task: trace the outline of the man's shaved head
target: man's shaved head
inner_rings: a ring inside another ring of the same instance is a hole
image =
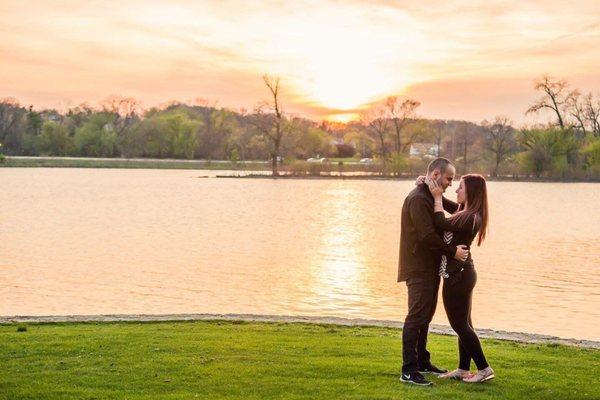
[[[427,177],[434,180],[442,187],[444,191],[450,186],[451,186],[456,172],[454,166],[451,161],[442,157],[440,157],[433,160],[429,165],[427,171]]]
[[[449,160],[443,157],[439,157],[430,162],[427,169],[427,173],[428,175],[436,169],[439,169],[440,173],[444,174],[443,173],[447,171],[448,166],[453,166],[452,162]]]

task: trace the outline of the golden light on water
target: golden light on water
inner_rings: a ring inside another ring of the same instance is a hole
[[[315,261],[313,267],[315,274],[314,290],[317,297],[340,301],[352,304],[361,302],[361,297],[369,290],[365,285],[367,262],[365,257],[364,238],[360,230],[347,228],[356,220],[362,218],[363,213],[361,199],[363,194],[354,188],[335,188],[327,191],[325,200],[321,206],[324,215],[327,215],[328,223],[320,234],[320,246],[315,252]]]

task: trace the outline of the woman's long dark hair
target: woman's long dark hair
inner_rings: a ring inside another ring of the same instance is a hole
[[[478,228],[478,236],[477,245],[480,246],[486,236],[488,225],[488,207],[486,181],[482,175],[476,174],[470,174],[462,176],[466,192],[466,199],[467,209],[462,209],[465,205],[461,205],[458,211],[452,218],[452,222],[458,225],[464,224],[472,218],[474,226]]]

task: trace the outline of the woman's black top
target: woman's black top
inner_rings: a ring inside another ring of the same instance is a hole
[[[446,218],[444,212],[440,211],[434,213],[434,223],[436,227],[444,231],[444,239],[449,240],[449,244],[453,246],[466,245],[469,249],[479,229],[480,224],[474,215],[469,216],[465,221],[453,221],[453,217]],[[473,268],[474,264],[471,255],[470,251],[468,258],[463,262],[459,261],[454,258],[446,258],[445,271],[440,270],[440,274],[447,280],[447,282],[452,284],[460,281],[461,271],[465,268]],[[444,264],[444,259],[441,263]]]

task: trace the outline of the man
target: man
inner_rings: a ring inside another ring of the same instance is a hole
[[[423,377],[422,373],[430,373],[439,374],[447,371],[438,368],[430,362],[430,354],[426,349],[428,329],[436,308],[440,279],[437,272],[442,254],[463,261],[469,256],[466,246],[461,245],[456,247],[448,245],[441,238],[441,232],[436,231],[433,220],[434,210],[434,200],[426,184],[421,183],[409,193],[404,202],[402,210],[398,282],[405,281],[408,289],[408,312],[405,319],[402,338],[403,344],[403,363],[400,381],[425,386],[433,384]],[[437,158],[430,163],[427,170],[427,177],[437,182],[444,190],[453,184],[455,169],[451,162],[444,158]],[[455,212],[458,205],[444,198],[444,208],[450,212]]]

